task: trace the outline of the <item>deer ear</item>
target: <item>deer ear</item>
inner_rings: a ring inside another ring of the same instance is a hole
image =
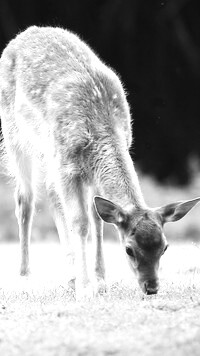
[[[96,208],[96,210],[98,214],[104,221],[108,223],[112,223],[117,225],[123,223],[125,220],[125,214],[121,208],[119,206],[108,200],[98,196],[95,196],[94,199],[94,204]]]
[[[169,222],[173,222],[179,220],[183,217],[200,201],[200,197],[195,199],[184,201],[178,201],[180,202],[170,204],[157,209],[157,213],[158,211],[161,216],[163,221],[163,223]]]

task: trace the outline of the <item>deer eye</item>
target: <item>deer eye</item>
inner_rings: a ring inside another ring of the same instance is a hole
[[[126,247],[126,252],[130,257],[134,257],[134,255],[133,251],[130,247]]]
[[[167,249],[169,245],[167,244],[164,249],[163,251],[163,255]]]

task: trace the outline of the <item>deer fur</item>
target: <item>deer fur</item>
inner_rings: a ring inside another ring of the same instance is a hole
[[[21,275],[27,275],[29,271],[29,246],[36,194],[39,181],[44,181],[53,210],[54,217],[60,239],[67,245],[69,262],[72,273],[71,280],[75,280],[76,293],[77,299],[87,298],[106,290],[103,250],[103,220],[117,225],[131,267],[136,274],[142,290],[149,294],[158,292],[157,272],[160,258],[167,246],[162,227],[165,222],[175,220],[185,215],[200,199],[192,200],[187,207],[180,202],[171,206],[154,209],[148,208],[144,200],[132,160],[129,153],[132,139],[130,110],[122,84],[114,71],[104,64],[94,52],[76,35],[62,28],[40,27],[33,26],[27,29],[10,42],[3,52],[0,62],[0,112],[5,146],[8,157],[10,173],[15,177],[16,187],[15,198],[21,248]],[[88,276],[86,256],[87,237],[90,229],[96,246],[94,280],[91,284]]]

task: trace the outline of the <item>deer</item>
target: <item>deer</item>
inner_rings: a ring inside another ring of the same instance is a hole
[[[130,152],[132,141],[132,120],[126,94],[118,74],[101,60],[95,52],[77,35],[65,29],[60,28],[32,26],[20,33],[8,43],[2,54],[0,61],[0,112],[5,153],[7,157],[9,174],[14,178],[15,187],[16,216],[18,221],[21,257],[20,274],[25,277],[30,273],[29,260],[30,237],[37,194],[42,182],[45,186],[60,240],[66,248],[66,257],[70,271],[69,283],[75,287],[77,300],[87,299],[106,292],[105,265],[103,250],[103,222],[114,224],[118,231],[120,240],[129,264],[137,279],[141,290],[146,294],[157,294],[159,287],[158,271],[160,258],[166,250],[168,245],[163,230],[165,223],[177,221],[183,217],[200,201],[200,197],[191,200],[181,201],[156,208],[148,207],[143,197],[138,178]],[[91,231],[94,244],[94,278],[89,278],[87,263],[87,238]]]

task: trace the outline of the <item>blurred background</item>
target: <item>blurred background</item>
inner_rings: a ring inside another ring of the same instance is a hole
[[[146,201],[152,206],[162,205],[173,201],[196,197],[200,194],[200,142],[199,138],[200,128],[200,9],[199,0],[55,0],[0,0],[0,52],[2,52],[8,42],[18,33],[31,25],[61,26],[77,33],[99,54],[102,59],[119,73],[127,91],[133,119],[134,144],[131,153],[139,174],[142,188]],[[5,170],[2,166],[0,180],[0,241],[12,241],[17,240],[18,229],[14,213],[13,184],[4,175]],[[186,218],[175,224],[169,224],[166,230],[170,239],[179,240],[189,239],[196,242],[200,240],[200,208],[196,207]],[[46,200],[42,198],[37,205],[35,221],[33,231],[33,240],[57,239],[56,231],[49,212]],[[114,238],[114,230],[105,227],[106,236]]]

